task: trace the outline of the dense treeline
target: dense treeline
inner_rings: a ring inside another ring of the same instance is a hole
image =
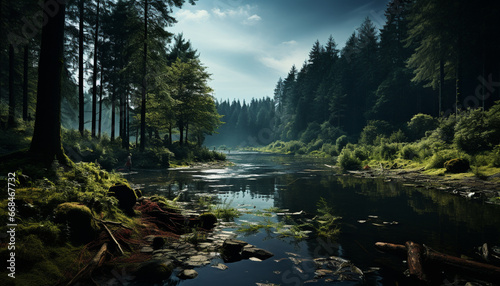
[[[347,41],[343,49],[339,50],[332,36],[324,46],[317,40],[309,54],[309,58],[299,70],[294,65],[284,80],[279,78],[274,95],[276,107],[276,138],[287,141],[298,140],[307,143],[318,138],[310,134],[331,133],[331,143],[344,133],[353,138],[357,137],[370,120],[384,120],[395,130],[402,128],[417,112],[437,116],[445,116],[467,108],[490,107],[499,97],[499,91],[492,80],[499,77],[500,56],[500,45],[489,37],[499,32],[498,18],[499,4],[487,1],[432,1],[428,0],[410,1],[394,0],[389,2],[385,15],[387,21],[379,33],[370,19],[366,19]]]
[[[194,4],[194,0],[142,1],[119,0],[115,1],[71,1],[66,4],[55,1],[47,1],[37,4],[31,1],[18,1],[14,3],[0,1],[1,37],[8,40],[0,42],[0,122],[3,130],[11,130],[33,126],[32,120],[36,117],[34,134],[43,134],[40,141],[34,140],[30,147],[59,145],[60,130],[54,126],[78,129],[83,139],[87,137],[86,132],[90,132],[91,138],[101,138],[105,133],[112,142],[118,141],[125,150],[136,145],[141,152],[148,148],[173,146],[172,135],[178,134],[178,146],[186,145],[190,141],[201,147],[206,134],[210,134],[221,124],[211,89],[208,85],[209,76],[196,51],[182,35],[175,36],[166,30],[175,23],[172,13],[174,7],[180,8],[187,2]],[[62,47],[62,54],[50,53]],[[58,159],[65,159],[58,150]],[[51,116],[38,116],[45,112]],[[54,62],[61,63],[61,70]],[[55,154],[47,154],[53,159]]]
[[[273,100],[269,98],[257,99],[252,99],[248,105],[244,100],[243,103],[235,100],[231,102],[227,101],[217,102],[217,112],[223,116],[222,120],[224,123],[217,131],[218,135],[207,137],[206,145],[216,145],[237,146],[242,147],[269,144],[274,139],[272,130],[274,126],[275,108]]]

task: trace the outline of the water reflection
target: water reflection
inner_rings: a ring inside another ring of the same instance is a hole
[[[244,237],[245,241],[273,251],[277,260],[288,257],[287,252],[293,252],[307,258],[322,256],[339,255],[351,260],[365,270],[371,267],[381,267],[368,281],[368,285],[394,285],[398,280],[401,286],[409,283],[401,274],[405,267],[400,258],[377,252],[372,245],[378,241],[401,243],[410,240],[427,245],[434,249],[453,255],[473,255],[473,248],[485,242],[495,245],[500,244],[500,219],[498,206],[472,201],[441,191],[428,190],[424,188],[411,188],[395,182],[386,182],[382,179],[362,179],[336,174],[320,160],[300,159],[289,156],[249,153],[232,153],[227,157],[237,165],[226,168],[205,170],[189,169],[179,169],[162,172],[142,172],[130,178],[131,182],[141,185],[146,194],[158,193],[173,199],[182,189],[181,200],[193,200],[198,192],[216,194],[219,199],[236,207],[246,204],[248,209],[260,210],[271,207],[288,209],[293,212],[302,210],[312,214],[316,214],[316,204],[320,198],[325,198],[337,215],[342,217],[342,232],[338,241],[323,241],[316,239],[297,241],[290,239],[276,239],[277,235],[269,229]],[[293,267],[289,262],[278,263],[273,261],[266,261],[260,264],[255,263],[248,265],[253,271],[244,270],[237,264],[232,265],[229,276],[234,276],[234,284],[242,284],[250,278],[253,283],[267,281],[282,285],[293,284],[297,277],[303,282],[312,278],[311,273],[306,271],[302,276],[292,272],[285,276]],[[204,285],[218,285],[212,275],[203,276]],[[258,220],[254,215],[244,214],[239,220]],[[283,218],[273,217],[275,223]],[[180,284],[189,285],[193,282],[186,281]],[[282,274],[273,274],[273,270]]]

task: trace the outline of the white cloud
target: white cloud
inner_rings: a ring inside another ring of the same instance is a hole
[[[290,46],[294,46],[298,44],[295,40],[292,40],[288,41],[282,42],[282,45]]]
[[[251,16],[246,19],[243,23],[246,25],[254,25],[260,21],[261,21],[261,17],[255,14]]]
[[[213,10],[212,8],[212,13],[216,16],[220,18],[225,18],[227,14],[225,12],[221,11],[222,10],[218,8],[214,8]]]
[[[223,19],[229,19],[240,23],[246,25],[253,25],[261,21],[263,19],[259,15],[255,14],[256,6],[246,5],[233,8],[224,9],[216,8],[212,8],[211,12],[216,18]]]
[[[210,14],[205,10],[197,10],[193,12],[193,11],[182,9],[180,9],[180,10],[176,12],[175,17],[178,21],[182,21],[203,22],[209,19],[210,18]]]

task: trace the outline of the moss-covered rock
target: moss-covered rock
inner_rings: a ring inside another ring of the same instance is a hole
[[[137,201],[137,196],[136,191],[135,191],[127,185],[123,184],[115,184],[109,188],[108,193],[109,196],[113,196],[117,198],[119,202],[119,207],[125,211],[129,213],[133,212],[132,208],[133,208]]]
[[[212,213],[207,212],[200,215],[198,219],[199,219],[201,227],[205,229],[212,229],[215,225],[217,222],[217,217]]]
[[[90,241],[95,238],[98,230],[97,226],[93,220],[93,216],[91,210],[86,206],[82,204],[75,202],[69,202],[58,205],[55,211],[55,221],[58,223],[63,223],[68,225],[69,231],[69,237],[71,241],[81,243],[85,243]]]
[[[470,169],[470,165],[468,160],[461,158],[455,158],[457,159],[452,159],[444,163],[444,167],[446,168],[447,172],[454,173],[462,173],[466,172]]]

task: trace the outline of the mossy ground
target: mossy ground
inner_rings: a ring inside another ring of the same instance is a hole
[[[127,183],[120,175],[102,170],[99,165],[92,163],[77,163],[70,166],[62,166],[55,162],[50,168],[40,169],[41,167],[27,161],[23,156],[24,152],[20,152],[13,156],[9,156],[9,162],[1,167],[2,175],[12,171],[16,173],[15,189],[16,225],[16,285],[53,285],[66,281],[73,276],[82,265],[88,261],[99,246],[99,236],[92,241],[79,241],[71,238],[68,222],[55,220],[57,208],[63,212],[69,204],[77,206],[87,214],[99,219],[119,222],[130,227],[132,231],[131,236],[138,235],[140,222],[137,218],[126,215],[118,206],[118,202],[115,198],[107,196],[108,188],[117,183],[125,184]],[[0,217],[3,221],[7,221],[9,200],[5,191],[0,196]],[[1,260],[7,259],[11,252],[5,246],[0,253]],[[13,281],[6,275],[1,275],[0,285],[8,285]],[[3,176],[0,179],[2,185],[7,185],[7,177]],[[6,233],[6,226],[1,226],[0,231]],[[89,222],[97,229],[96,222]]]

